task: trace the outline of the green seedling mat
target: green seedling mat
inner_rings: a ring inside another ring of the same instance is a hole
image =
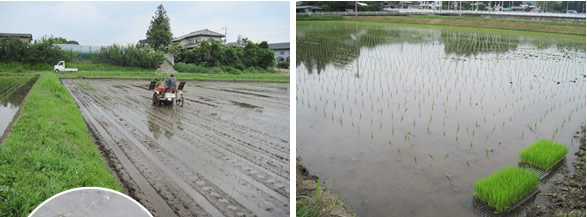
[[[481,217],[499,217],[504,216],[530,199],[538,193],[540,192],[537,190],[532,193],[527,197],[522,200],[513,206],[509,209],[501,213],[497,212],[495,208],[489,206],[483,202],[477,199],[472,196],[466,199],[461,201],[460,204],[465,208],[472,210],[476,214]],[[565,158],[564,158],[559,162],[550,170],[546,171],[532,167],[526,164],[519,164],[520,168],[528,169],[529,171],[539,173],[539,180],[541,181],[547,177],[559,168],[564,162]]]

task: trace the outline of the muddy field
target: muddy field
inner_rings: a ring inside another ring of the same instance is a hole
[[[121,80],[86,80],[61,80],[77,103],[89,127],[95,136],[105,156],[129,193],[156,216],[289,216],[289,85],[284,83],[234,83],[212,82],[188,82],[184,90],[185,107],[156,107],[151,104],[151,91],[146,90],[149,81]]]

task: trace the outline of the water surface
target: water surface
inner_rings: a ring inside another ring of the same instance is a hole
[[[303,22],[297,25],[297,147],[303,163],[312,173],[319,176],[360,216],[471,216],[473,212],[458,203],[471,197],[474,181],[504,166],[516,164],[521,150],[541,138],[553,139],[570,147],[567,164],[573,161],[578,144],[572,137],[585,119],[585,39],[554,35],[528,34],[504,31],[411,27],[380,24],[329,22]]]

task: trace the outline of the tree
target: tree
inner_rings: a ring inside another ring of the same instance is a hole
[[[220,41],[213,41],[210,47],[210,58],[208,61],[208,66],[216,66],[219,62],[222,56],[223,50],[222,42]]]
[[[268,49],[269,47],[267,41],[263,41],[257,45],[261,48]]]
[[[170,24],[170,20],[166,13],[166,11],[161,3],[157,8],[157,10],[151,21],[149,28],[146,34],[147,39],[151,46],[152,47],[158,50],[166,49],[168,45],[172,40],[172,36]]]
[[[74,40],[70,40],[65,43],[67,44],[73,44],[78,45],[80,44],[76,41]]]
[[[168,48],[168,52],[172,54],[175,57],[173,58],[178,58],[183,51],[184,53],[184,48],[182,44],[178,42],[172,42],[174,43],[169,44]]]

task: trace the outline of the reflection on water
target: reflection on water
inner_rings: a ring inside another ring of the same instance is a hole
[[[585,119],[585,39],[576,40],[540,36],[468,31],[451,31],[444,29],[402,27],[362,24],[345,25],[338,22],[318,22],[314,24],[305,23],[297,25],[297,143],[304,165],[328,184],[361,216],[471,216],[473,212],[458,203],[471,196],[474,181],[500,168],[517,163],[519,151],[541,138],[554,139],[576,150],[579,145],[572,142],[573,135]],[[572,163],[574,150],[566,159]]]
[[[9,125],[18,111],[23,101],[36,80],[36,78],[33,78],[23,84],[18,88],[12,90],[6,93],[0,93],[0,136],[1,138],[6,129]],[[4,83],[2,81],[4,77],[0,77],[0,83]]]
[[[330,63],[334,64],[345,65],[357,58],[362,47],[371,48],[383,44],[414,44],[439,43],[443,45],[445,54],[455,54],[461,56],[466,56],[491,53],[495,54],[517,49],[518,45],[531,45],[536,48],[541,49],[555,48],[561,50],[570,50],[585,51],[585,40],[559,40],[547,35],[527,36],[510,33],[497,34],[490,32],[455,31],[442,29],[429,29],[409,27],[393,27],[382,25],[356,24],[342,24],[338,22],[316,22],[312,24],[305,23],[297,25],[297,40],[296,47],[297,51],[296,65],[304,64],[311,74],[314,70],[319,73]]]

